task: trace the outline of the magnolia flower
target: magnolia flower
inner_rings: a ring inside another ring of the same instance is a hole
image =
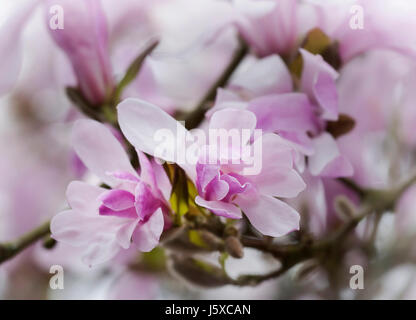
[[[133,168],[122,146],[105,126],[92,120],[80,120],[75,123],[72,136],[74,148],[80,158],[88,168],[112,189],[107,189],[76,181],[69,185],[67,191],[67,199],[71,209],[61,212],[52,219],[51,230],[53,238],[71,245],[85,248],[83,256],[83,261],[90,265],[100,263],[112,258],[122,249],[129,249],[131,242],[141,251],[150,251],[157,245],[164,226],[167,227],[169,208],[168,201],[170,194],[170,183],[162,167],[148,160],[144,154],[138,152],[141,170],[139,175]]]
[[[180,123],[156,106],[140,100],[132,99],[127,99],[118,105],[119,123],[122,131],[126,137],[137,149],[170,162],[175,162],[182,167],[195,184],[199,194],[195,200],[197,204],[210,210],[217,215],[233,219],[241,219],[243,211],[254,227],[263,234],[271,236],[281,236],[299,228],[299,214],[284,202],[274,197],[281,197],[285,198],[296,197],[298,193],[304,189],[305,185],[301,178],[293,168],[293,149],[282,139],[278,136],[273,134],[267,134],[251,143],[250,139],[256,125],[256,116],[251,112],[232,109],[222,110],[214,113],[210,122],[210,129],[235,130],[240,131],[249,130],[251,134],[242,139],[240,147],[251,145],[261,144],[261,171],[254,174],[247,174],[245,161],[241,158],[236,159],[242,161],[237,164],[231,161],[239,154],[237,148],[228,144],[226,150],[222,150],[214,162],[206,161],[207,151],[214,150],[219,146],[211,141],[206,145],[196,142],[190,146],[198,154],[196,163],[178,161],[178,156],[188,153],[186,147],[180,139],[185,136],[187,140],[197,141],[196,134],[187,131]],[[160,132],[159,130],[167,130],[172,133],[175,141],[170,141],[167,147],[171,149],[161,155],[158,151],[158,147],[155,139]]]
[[[236,22],[242,35],[245,39],[254,49],[259,56],[266,56],[274,53],[289,54],[295,46],[297,40],[298,26],[297,18],[298,14],[297,0],[263,0],[259,1],[247,0],[234,0],[234,8],[243,16]]]
[[[316,20],[316,24],[338,44],[339,54],[343,62],[347,62],[361,54],[377,49],[384,49],[393,50],[400,53],[414,58],[416,54],[416,49],[415,44],[416,38],[413,33],[403,32],[403,30],[413,30],[415,27],[415,22],[416,6],[414,1],[404,0],[383,0],[380,6],[381,1],[373,0],[347,0],[343,1],[323,0],[316,0],[312,3],[315,7]]]
[[[338,95],[335,81],[338,77],[338,72],[335,70],[327,63],[323,59],[321,55],[314,55],[304,49],[300,49],[303,60],[303,66],[301,80],[301,90],[306,93],[314,105],[318,106],[318,111],[322,119],[327,120],[338,120]]]
[[[416,90],[415,73],[416,64],[404,56],[395,52],[383,51],[373,51],[359,59],[355,59],[347,64],[343,69],[338,85],[340,101],[340,110],[356,120],[356,126],[352,132],[338,139],[338,144],[342,153],[354,165],[354,180],[363,187],[374,188],[388,187],[396,181],[406,178],[413,167],[412,155],[411,151],[415,145],[414,125],[416,120],[415,116],[414,99]]]
[[[81,91],[89,102],[96,104],[102,103],[108,96],[114,87],[114,83],[108,49],[108,32],[106,19],[99,0],[86,0],[81,3],[69,0],[60,0],[58,1],[50,1],[51,5],[60,5],[65,13],[64,28],[49,29],[51,36],[67,55],[71,63],[76,76]]]
[[[339,74],[318,55],[314,55],[302,49],[303,67],[300,82],[301,92],[292,92],[293,88],[292,80],[289,71],[280,57],[274,55],[255,61],[238,71],[232,80],[228,89],[219,89],[214,107],[206,114],[209,118],[215,111],[227,108],[232,108],[251,111],[256,115],[257,121],[256,127],[265,131],[276,133],[289,142],[298,152],[296,163],[299,170],[303,171],[305,155],[308,157],[308,169],[313,176],[332,177],[350,176],[353,170],[352,166],[340,151],[336,140],[329,133],[325,132],[326,122],[338,119],[338,93],[335,81]],[[278,76],[267,81],[261,78],[264,70],[271,70],[278,72]]]

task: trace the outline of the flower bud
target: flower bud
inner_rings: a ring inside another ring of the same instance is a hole
[[[62,28],[52,28],[48,26],[52,37],[55,42],[65,53],[71,62],[80,90],[87,101],[93,105],[98,105],[104,102],[110,95],[114,87],[114,83],[108,49],[108,32],[106,18],[100,4],[100,0],[86,0],[82,1],[64,0],[55,0],[49,4],[60,6],[63,10],[63,16],[64,20]],[[48,13],[48,25],[50,17]],[[47,6],[48,9],[52,6]]]
[[[231,236],[230,236],[226,238],[225,243],[225,248],[226,250],[232,257],[237,258],[243,258],[244,254],[243,249],[243,247],[240,241],[237,237]]]
[[[233,283],[232,282],[232,278],[231,280],[225,273],[223,269],[211,264],[204,261],[198,260],[193,258],[185,257],[172,256],[172,261],[170,266],[172,271],[175,275],[188,283],[192,285],[203,287],[217,287]]]

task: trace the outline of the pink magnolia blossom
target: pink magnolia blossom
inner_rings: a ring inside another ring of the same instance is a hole
[[[108,32],[106,19],[99,0],[88,0],[80,2],[68,0],[61,0],[57,1],[50,1],[51,5],[59,5],[63,8],[65,15],[64,28],[50,29],[51,36],[55,41],[66,53],[72,65],[77,78],[80,89],[89,102],[96,104],[102,103],[113,89],[114,83],[108,49]],[[49,15],[47,20],[49,24]]]
[[[242,35],[245,39],[254,49],[259,56],[266,56],[274,53],[285,54],[289,54],[295,46],[297,40],[298,26],[297,18],[298,14],[298,5],[297,0],[262,0],[258,1],[248,0],[234,0],[234,7],[243,16],[237,24]]]
[[[403,32],[403,30],[414,30],[416,23],[414,17],[416,13],[416,6],[414,1],[402,0],[352,0],[344,1],[318,0],[314,1],[317,24],[320,28],[339,44],[339,53],[343,61],[346,62],[361,54],[374,50],[381,49],[386,49],[395,51],[413,58],[416,56],[415,35],[408,32]],[[357,18],[362,19],[362,28],[352,27]],[[355,8],[359,10],[351,10]]]
[[[76,181],[69,185],[67,191],[67,199],[71,209],[62,212],[53,218],[51,225],[52,236],[56,239],[74,246],[84,247],[83,260],[89,265],[101,263],[115,256],[120,250],[129,248],[131,240],[140,251],[151,251],[157,244],[164,227],[169,226],[164,221],[168,222],[170,186],[169,180],[161,167],[155,163],[148,160],[144,154],[138,152],[141,166],[140,175],[133,169],[127,156],[121,145],[106,127],[92,120],[78,120],[74,126],[73,133],[73,144],[76,152],[85,165],[105,183],[110,186],[110,190]]]
[[[206,145],[196,145],[199,150],[199,159],[197,163],[178,163],[185,171],[195,184],[199,194],[195,200],[197,204],[210,210],[217,215],[233,219],[241,219],[243,211],[254,227],[264,234],[272,236],[280,236],[299,228],[299,214],[284,202],[275,198],[276,196],[286,198],[295,197],[306,186],[293,167],[293,149],[282,139],[278,136],[273,134],[265,134],[260,141],[256,140],[252,144],[262,143],[262,165],[261,170],[258,174],[248,175],[244,173],[244,162],[237,164],[226,163],[219,161],[208,164],[204,159],[205,151],[216,146],[211,141]],[[163,160],[177,162],[176,153],[187,153],[179,140],[181,136],[188,136],[191,140],[195,137],[173,118],[154,105],[140,100],[128,99],[118,105],[119,121],[122,131],[127,138],[137,149],[154,156],[161,157],[156,150],[155,134],[160,130],[167,130],[176,134],[174,143],[169,144],[173,152],[162,156]],[[210,129],[240,130],[247,129],[252,132],[256,125],[256,117],[252,112],[229,109],[219,111],[213,114],[210,123]],[[229,149],[221,157],[233,157],[233,150]],[[250,140],[244,140],[241,145],[250,144]]]
[[[204,12],[209,12],[212,16],[216,15],[217,19],[209,19],[209,22],[205,22],[203,30],[199,31],[193,42],[198,47],[211,43],[218,34],[235,27],[239,33],[255,52],[258,56],[263,57],[274,54],[280,54],[289,56],[296,47],[297,42],[301,39],[301,35],[307,30],[313,27],[316,20],[314,14],[310,17],[303,14],[304,9],[310,6],[295,0],[234,0],[229,2],[225,2],[216,0],[212,1],[201,0],[200,2],[204,7]],[[206,19],[207,15],[202,19]]]
[[[272,132],[276,133],[289,142],[299,153],[296,163],[301,172],[303,168],[304,155],[308,157],[308,168],[313,176],[333,177],[350,176],[353,171],[351,164],[340,151],[336,140],[329,134],[325,132],[326,121],[338,119],[338,90],[336,86],[337,72],[318,55],[314,55],[301,49],[304,65],[301,77],[301,92],[292,92],[293,86],[289,71],[279,56],[271,56],[255,61],[247,66],[240,69],[233,78],[228,89],[219,89],[214,108],[207,113],[208,118],[217,110],[231,108],[251,111],[257,116],[257,127],[267,132]],[[275,70],[279,72],[275,79],[266,81],[261,78],[262,70]]]
[[[323,60],[322,56],[318,55],[314,55],[304,49],[300,49],[303,60],[303,67],[301,79],[301,89],[319,109],[320,116],[325,120],[337,120],[338,116],[338,95],[335,81],[338,77],[338,72],[333,69],[330,65]]]
[[[342,70],[342,75],[338,84],[341,111],[356,120],[356,126],[352,132],[338,139],[338,144],[341,152],[354,166],[354,180],[362,186],[374,188],[387,187],[396,181],[407,176],[412,165],[412,154],[407,150],[414,148],[414,132],[415,122],[414,109],[415,79],[414,74],[416,65],[411,59],[396,52],[382,51],[373,51],[359,59],[351,60]],[[402,146],[397,149],[397,144],[392,141],[396,141]]]

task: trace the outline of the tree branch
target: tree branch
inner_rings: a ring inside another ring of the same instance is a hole
[[[338,181],[339,181],[352,190],[361,198],[363,198],[365,195],[366,191],[363,187],[359,186],[356,182],[351,179],[345,178],[339,178]]]
[[[37,241],[41,239],[50,233],[50,222],[48,221],[35,229],[25,234],[14,241],[2,244],[0,244],[0,264],[12,258],[19,253]]]
[[[312,258],[318,258],[328,252],[328,251],[344,244],[344,240],[364,218],[373,213],[381,214],[395,206],[396,203],[403,193],[416,182],[416,172],[412,177],[391,190],[368,190],[365,195],[361,209],[354,213],[351,219],[327,237],[319,240],[291,245],[274,245],[262,239],[244,236],[241,239],[241,243],[246,247],[254,248],[260,251],[271,254],[282,262],[282,267],[276,271],[263,275],[244,275],[237,279],[233,284],[240,286],[251,285],[256,285],[268,280],[279,277],[296,264]]]

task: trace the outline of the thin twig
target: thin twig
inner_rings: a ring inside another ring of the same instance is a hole
[[[339,178],[338,180],[344,184],[346,186],[352,190],[361,198],[363,198],[364,197],[366,192],[365,189],[360,186],[354,181],[352,179],[344,178]]]
[[[14,241],[2,244],[0,244],[0,264],[10,259],[31,245],[37,241],[41,239],[50,233],[50,222],[48,221],[35,229],[28,232]]]
[[[366,195],[362,208],[355,213],[351,219],[327,237],[313,242],[305,243],[300,243],[293,245],[273,245],[261,239],[243,236],[241,239],[242,244],[246,247],[254,248],[272,255],[284,264],[281,268],[271,273],[263,275],[246,275],[237,279],[233,284],[240,286],[249,285],[256,285],[264,281],[279,277],[296,264],[314,257],[318,257],[323,255],[331,249],[343,245],[345,239],[356,227],[362,220],[372,213],[380,214],[393,207],[404,192],[416,182],[416,174],[409,179],[397,187],[390,190],[369,190]]]
[[[232,281],[232,284],[238,286],[256,286],[268,280],[270,280],[278,277],[285,273],[292,266],[283,266],[277,270],[263,275],[243,275],[237,278],[236,280]]]
[[[202,121],[207,110],[207,104],[215,99],[216,94],[218,88],[226,86],[232,75],[237,68],[245,57],[248,52],[248,47],[246,43],[240,39],[240,43],[234,55],[229,64],[221,75],[208,91],[198,104],[196,108],[185,117],[185,125],[187,129],[193,129],[197,127]]]

